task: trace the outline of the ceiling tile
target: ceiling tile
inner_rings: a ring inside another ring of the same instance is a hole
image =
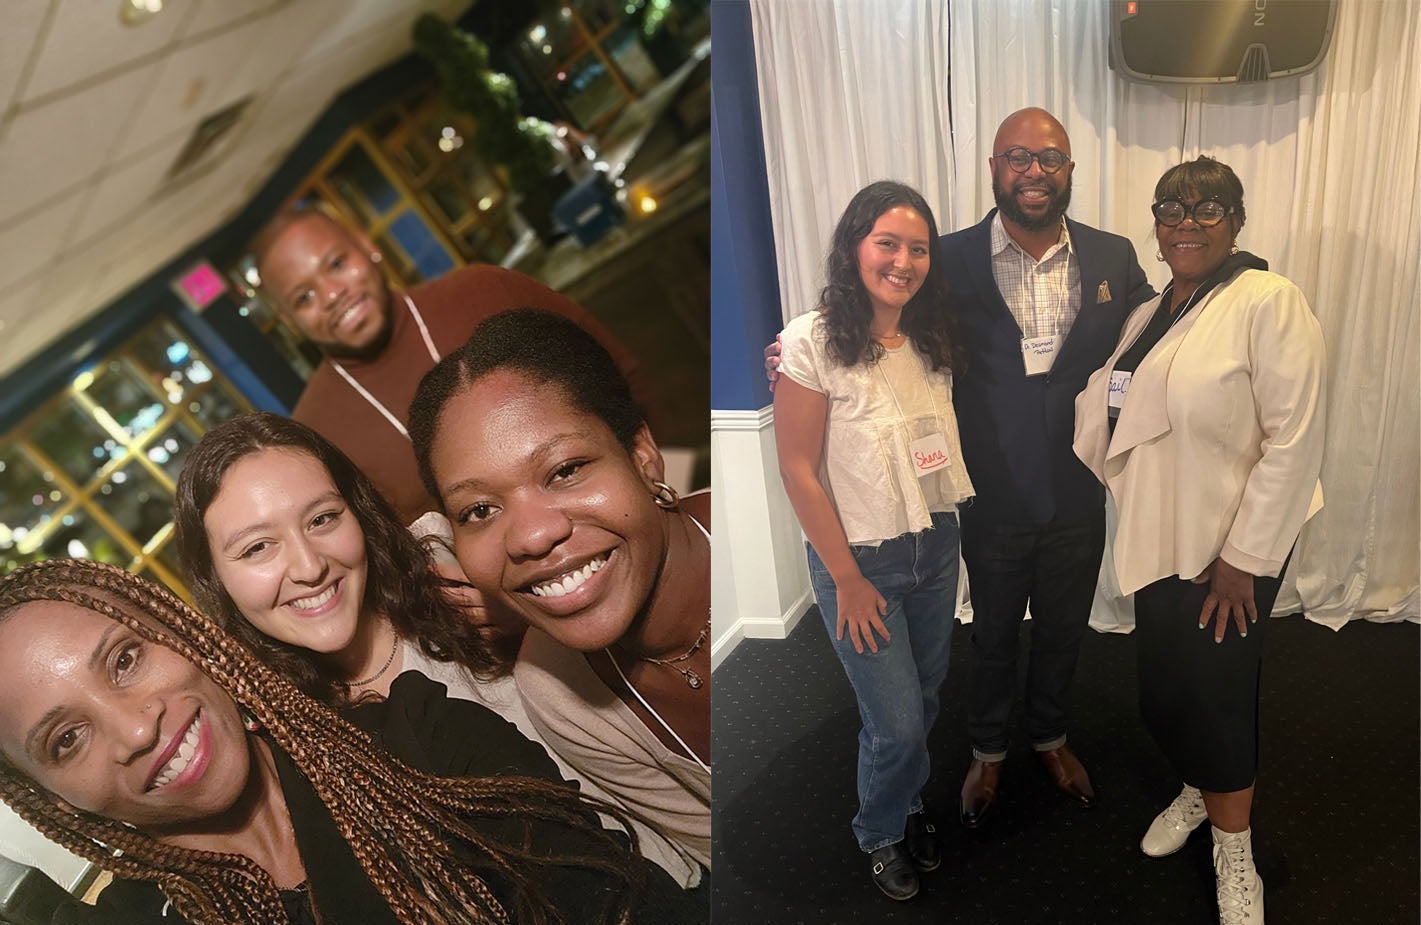
[[[53,206],[30,217],[0,229],[0,253],[5,257],[0,263],[0,292],[33,273],[52,260],[59,251],[66,232],[80,205],[81,197],[76,194],[67,197]]]
[[[108,157],[116,137],[154,73],[156,64],[128,72],[84,91],[20,113],[10,125],[0,149],[0,226],[11,216],[97,173]]]
[[[29,60],[46,13],[48,4],[40,2],[13,3],[5,3],[4,11],[5,19],[4,26],[0,31],[0,113],[12,102],[22,71]]]
[[[134,214],[162,191],[164,177],[186,140],[185,136],[175,135],[166,143],[132,160],[100,179],[85,195],[86,201],[71,241],[84,242],[118,224],[131,220]]]
[[[82,79],[91,77],[158,50],[173,40],[190,8],[185,5],[172,4],[166,12],[139,26],[125,26],[119,21],[117,0],[60,0],[57,11],[24,94],[26,100],[55,91]]]
[[[204,119],[271,78],[272,72],[261,65],[270,66],[258,43],[266,24],[259,20],[181,49],[162,59],[154,86],[125,132],[116,156],[125,158],[151,145],[155,139],[180,131],[191,131]]]
[[[273,7],[274,0],[199,0],[197,9],[185,30],[185,36],[196,36],[227,25],[241,18]]]

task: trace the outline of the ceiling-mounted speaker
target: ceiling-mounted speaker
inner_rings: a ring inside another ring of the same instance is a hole
[[[1336,0],[1111,0],[1109,66],[1131,80],[1155,83],[1212,83],[1249,82],[1302,74],[1317,67],[1329,47],[1336,19]]]

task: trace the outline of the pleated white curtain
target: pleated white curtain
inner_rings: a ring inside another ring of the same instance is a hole
[[[1108,4],[1058,0],[954,0],[949,4],[886,0],[830,3],[752,0],[772,204],[787,319],[813,306],[794,298],[817,291],[823,247],[838,211],[861,182],[886,174],[917,184],[935,205],[941,225],[958,229],[979,220],[992,205],[987,160],[996,126],[1005,115],[1024,106],[1042,105],[1060,118],[1070,135],[1076,164],[1071,214],[1075,219],[1131,237],[1156,287],[1168,281],[1168,269],[1156,260],[1149,206],[1155,181],[1166,168],[1204,152],[1233,166],[1245,184],[1248,221],[1239,241],[1303,288],[1323,328],[1329,351],[1327,450],[1322,474],[1327,507],[1303,530],[1276,613],[1297,612],[1336,628],[1351,619],[1421,619],[1421,427],[1421,343],[1416,306],[1421,265],[1421,38],[1421,5],[1402,0],[1342,0],[1328,58],[1312,75],[1257,84],[1175,87],[1129,83],[1107,68]],[[884,110],[931,119],[916,129],[898,125],[900,143],[920,148],[895,152],[904,171],[866,175],[864,150],[881,140]],[[1099,629],[1129,630],[1134,615],[1116,587],[1108,551],[1091,623]],[[934,164],[920,179],[905,170],[922,157]]]
[[[853,195],[871,181],[886,179],[904,181],[923,194],[943,230],[951,227],[952,158],[949,127],[945,4],[929,1],[881,3],[853,0],[752,0],[751,5],[772,215],[778,253],[780,291],[786,320],[813,308],[824,283],[824,260],[835,223]]]

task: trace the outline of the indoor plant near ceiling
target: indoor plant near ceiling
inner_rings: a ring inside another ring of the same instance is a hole
[[[520,114],[520,100],[515,82],[507,75],[490,69],[488,47],[479,38],[428,12],[417,19],[412,30],[415,50],[433,65],[440,77],[446,101],[453,107],[471,115],[475,121],[474,150],[486,163],[503,167],[511,187],[521,200],[519,211],[545,242],[553,235],[552,205],[568,186],[566,178],[555,172],[554,128],[547,122]]]

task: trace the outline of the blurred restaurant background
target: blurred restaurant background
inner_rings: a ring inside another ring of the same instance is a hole
[[[172,540],[172,490],[187,454],[208,428],[247,409],[289,412],[321,355],[269,305],[245,246],[265,220],[290,203],[312,200],[365,230],[388,257],[382,264],[393,287],[404,288],[476,261],[511,267],[573,297],[602,322],[636,357],[658,400],[653,420],[686,488],[709,483],[709,262],[710,0],[40,0],[7,4],[0,36],[0,465],[0,573],[42,558],[69,556],[112,562],[185,593]],[[22,865],[39,866],[66,891],[88,888],[88,866],[44,842],[3,810],[0,829],[0,923],[38,922],[50,883]],[[517,95],[517,120],[457,108],[445,97],[449,82],[479,81]],[[479,131],[518,132],[547,147],[534,165],[486,163],[475,151]],[[414,41],[414,23],[427,13],[435,17],[435,43]],[[457,61],[435,55],[451,38],[477,53]]]

